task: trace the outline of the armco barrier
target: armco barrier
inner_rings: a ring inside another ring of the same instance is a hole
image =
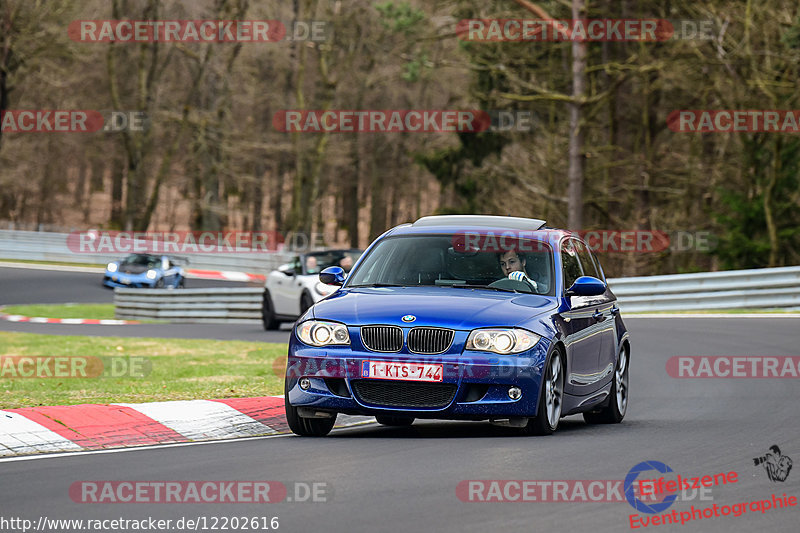
[[[115,288],[114,293],[115,314],[117,318],[145,320],[149,319],[180,323],[197,323],[260,322],[263,288],[219,288],[197,289],[139,289]]]
[[[68,233],[57,233],[10,230],[0,230],[0,258],[8,259],[79,263],[101,265],[121,259],[126,253],[76,253],[67,246]],[[177,254],[189,259],[191,268],[206,270],[250,272],[260,274],[265,274],[275,269],[281,264],[288,262],[293,255],[285,252],[257,252],[253,253],[201,253]]]
[[[800,309],[800,267],[779,268],[676,275],[608,279],[609,284],[619,300],[619,307],[626,313],[693,310],[751,308],[779,308]],[[174,322],[260,322],[263,288],[225,289],[117,289],[115,292],[116,317],[126,319],[156,319]]]
[[[608,279],[609,285],[619,300],[619,305],[623,312],[646,312],[756,308],[771,308],[800,309],[800,266],[787,267],[657,276]]]

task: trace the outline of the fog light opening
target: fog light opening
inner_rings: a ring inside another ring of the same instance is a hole
[[[522,395],[522,391],[519,387],[513,386],[508,389],[508,395],[510,399],[514,400],[518,400],[520,399]]]
[[[299,379],[299,385],[301,389],[306,390],[310,389],[311,385],[311,382],[309,378],[303,378]]]

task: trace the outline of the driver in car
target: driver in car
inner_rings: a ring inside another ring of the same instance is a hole
[[[526,280],[536,291],[538,289],[536,282],[528,277],[525,271],[526,261],[525,255],[517,253],[514,249],[506,252],[497,254],[500,267],[504,275],[513,280],[525,282]]]

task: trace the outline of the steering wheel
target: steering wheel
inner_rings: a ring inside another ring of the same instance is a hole
[[[502,278],[489,284],[488,287],[513,290],[526,293],[536,294],[537,292],[536,288],[527,280],[519,281],[506,278]]]

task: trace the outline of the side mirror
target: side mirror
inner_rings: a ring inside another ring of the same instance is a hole
[[[346,277],[344,269],[338,266],[330,266],[321,271],[319,275],[319,280],[322,284],[341,286],[344,282]]]
[[[296,272],[291,264],[284,264],[284,265],[279,266],[278,271],[286,275],[287,276],[294,276]]]
[[[566,296],[596,296],[604,294],[606,290],[606,284],[599,279],[589,276],[580,276],[574,283],[565,293]]]

